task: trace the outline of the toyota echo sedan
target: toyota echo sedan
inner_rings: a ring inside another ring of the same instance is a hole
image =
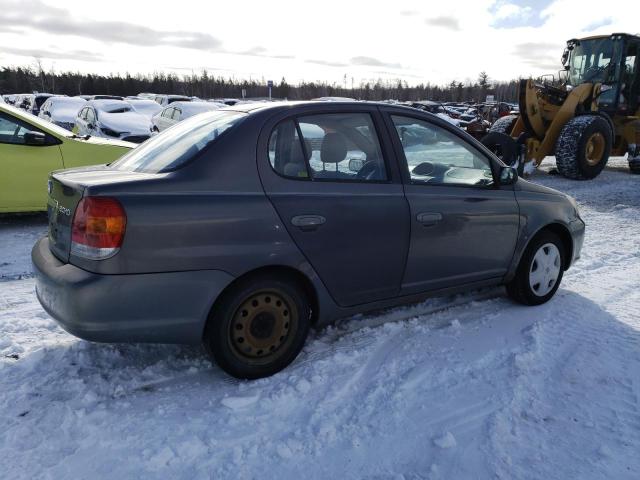
[[[585,228],[573,200],[560,192],[525,181],[469,135],[436,116],[407,107],[355,102],[302,102],[234,106],[192,117],[155,137],[110,165],[54,172],[49,179],[49,234],[34,246],[32,256],[37,272],[37,295],[44,308],[71,334],[95,342],[203,343],[215,362],[228,373],[239,378],[258,378],[276,373],[293,361],[303,347],[309,328],[360,312],[419,301],[426,297],[503,284],[513,299],[528,306],[547,302],[558,289],[564,271],[579,257]]]

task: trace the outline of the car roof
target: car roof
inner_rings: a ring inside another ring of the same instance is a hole
[[[346,109],[352,108],[357,105],[376,107],[395,108],[400,108],[407,109],[411,111],[416,111],[414,108],[397,104],[392,104],[380,102],[360,101],[330,101],[332,102],[309,100],[307,101],[286,101],[266,102],[244,103],[226,107],[220,110],[237,111],[247,113],[253,113],[258,111],[279,110],[289,109],[293,107],[314,106],[320,110],[328,108],[335,109],[342,107]]]

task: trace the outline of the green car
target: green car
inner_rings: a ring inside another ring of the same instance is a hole
[[[51,171],[81,166],[104,164],[112,162],[137,145],[132,143],[101,138],[85,137],[78,137],[71,132],[9,105],[2,103],[0,107],[0,213],[46,211],[47,207],[47,178]]]

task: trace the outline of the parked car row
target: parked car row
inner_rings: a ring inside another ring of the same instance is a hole
[[[112,95],[79,95],[74,97],[45,93],[35,94],[11,94],[0,97],[3,103],[7,103],[55,124],[79,135],[125,140],[130,142],[139,143],[181,121],[194,115],[238,103],[237,99],[213,99],[207,100],[181,95],[142,93],[137,96],[124,97]]]

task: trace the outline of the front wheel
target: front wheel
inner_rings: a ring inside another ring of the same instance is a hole
[[[594,115],[582,115],[571,119],[565,125],[561,131],[556,144],[556,163],[559,173],[568,178],[581,180],[592,179],[599,175],[604,168],[610,156],[612,141],[612,132],[608,122],[602,116]]]
[[[243,281],[230,291],[226,293],[214,307],[208,321],[203,340],[205,348],[216,364],[229,374],[237,378],[252,379],[270,376],[282,370],[296,358],[304,345],[310,326],[310,307],[306,292],[298,285],[290,279],[264,275]]]
[[[538,305],[546,302],[551,299],[559,287],[563,274],[565,259],[564,247],[559,237],[554,233],[546,231],[534,238],[523,254],[515,276],[507,285],[507,291],[510,297],[520,303],[527,305]]]

